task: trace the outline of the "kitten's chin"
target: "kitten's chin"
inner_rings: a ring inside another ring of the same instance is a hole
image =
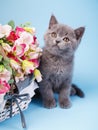
[[[58,48],[53,46],[54,47],[48,47],[50,46],[43,48],[48,51],[50,54],[58,56],[59,55],[60,55],[59,49]]]
[[[65,59],[70,57],[74,55],[74,51],[69,48],[64,48],[66,49],[62,48],[64,49],[60,48],[59,51],[59,55]]]
[[[66,54],[70,52],[71,51],[70,48],[65,48],[61,46],[57,46],[58,52],[62,53],[66,53]]]

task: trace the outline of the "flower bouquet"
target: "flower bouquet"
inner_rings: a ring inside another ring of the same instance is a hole
[[[0,121],[2,121],[20,112],[22,121],[23,127],[25,127],[25,123],[23,115],[22,110],[26,109],[31,100],[31,96],[32,98],[34,94],[34,90],[38,87],[36,83],[33,81],[36,79],[38,83],[39,82],[42,80],[41,75],[39,70],[37,69],[39,65],[39,61],[42,51],[42,50],[39,46],[37,39],[37,38],[35,35],[35,28],[31,28],[29,24],[27,23],[23,25],[17,26],[15,28],[15,25],[13,21],[10,21],[8,24],[4,25],[0,25]]]

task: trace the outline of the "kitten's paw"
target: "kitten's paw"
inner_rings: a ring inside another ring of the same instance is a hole
[[[71,101],[68,99],[60,99],[59,102],[61,108],[67,109],[71,107],[72,105]]]
[[[50,100],[52,99],[48,100],[45,100],[43,103],[45,108],[51,109],[52,108],[56,107],[56,103],[55,99]]]

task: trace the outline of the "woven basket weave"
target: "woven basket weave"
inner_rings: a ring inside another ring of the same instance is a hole
[[[4,120],[9,118],[19,113],[21,114],[20,109],[22,111],[28,108],[29,103],[31,102],[31,98],[33,97],[35,93],[34,92],[35,89],[39,87],[38,86],[35,82],[33,79],[32,82],[27,86],[23,89],[22,89],[18,95],[19,96],[21,96],[21,99],[25,98],[21,95],[26,95],[27,93],[28,97],[26,100],[20,100],[20,98],[17,98],[18,106],[17,103],[13,101],[12,104],[11,108],[10,106],[6,108],[4,105],[4,108],[0,110],[0,122],[4,121]],[[7,100],[4,100],[5,105],[6,104],[5,101]],[[24,129],[26,126],[23,125]],[[24,81],[24,82],[28,82],[26,81],[28,80]],[[11,109],[12,106],[12,111]]]
[[[0,110],[0,122],[6,120],[4,119],[10,118],[10,107],[6,109],[5,107],[1,112]],[[27,101],[18,102],[20,107],[22,111],[26,109],[27,109],[28,106],[31,100],[32,99],[28,99]],[[18,108],[16,103],[13,103],[15,104],[11,107],[13,108],[12,111],[12,116],[13,116],[19,113],[19,108]]]

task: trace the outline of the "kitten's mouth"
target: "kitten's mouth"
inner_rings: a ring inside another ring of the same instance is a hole
[[[58,47],[56,48],[60,49],[59,43],[56,43],[52,46],[54,47]]]
[[[58,49],[59,50],[63,50],[57,45],[59,44],[55,44],[54,46],[53,44],[53,47]]]
[[[58,49],[61,53],[69,53],[70,49],[69,47],[64,48],[64,47],[59,46],[58,42],[57,44],[56,42],[54,46],[53,44],[53,47]]]

